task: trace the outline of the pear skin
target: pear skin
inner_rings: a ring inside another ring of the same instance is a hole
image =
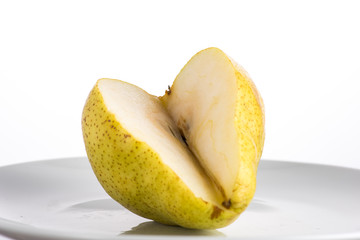
[[[195,229],[215,229],[224,227],[230,224],[246,209],[255,194],[257,168],[263,149],[265,134],[264,106],[261,96],[246,71],[218,48],[208,48],[194,55],[177,76],[173,84],[162,97],[156,97],[131,84],[116,79],[99,79],[86,100],[82,115],[82,130],[87,155],[93,170],[98,180],[107,193],[115,200],[134,213],[161,223]]]

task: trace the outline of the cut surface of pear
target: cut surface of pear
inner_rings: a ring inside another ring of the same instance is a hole
[[[223,196],[224,200],[223,204],[228,206],[234,193],[240,174],[246,175],[249,171],[243,171],[248,163],[253,163],[256,172],[257,165],[262,151],[264,139],[264,116],[262,100],[253,83],[245,70],[218,48],[208,48],[195,55],[181,71],[175,80],[170,90],[161,98],[169,113],[186,139],[190,149],[204,168]],[[241,155],[245,152],[256,154],[249,159]],[[254,149],[249,151],[249,146]]]
[[[178,129],[158,98],[133,85],[120,81],[112,79],[101,79],[98,83],[99,90],[104,100],[104,104],[121,124],[133,137],[139,141],[147,143],[149,147],[160,156],[162,163],[170,167],[189,188],[196,196],[210,202],[217,203],[220,197],[214,189],[211,181],[204,172],[196,160],[194,156],[183,141]]]
[[[255,192],[257,166],[262,152],[264,141],[264,112],[262,100],[255,86],[243,68],[238,65],[218,48],[208,48],[194,55],[177,76],[172,86],[164,96],[156,97],[131,84],[116,79],[100,79],[93,88],[85,104],[82,117],[82,127],[85,145],[88,157],[95,174],[103,187],[111,197],[136,214],[165,224],[178,225],[189,228],[210,229],[223,227],[234,221],[250,202]]]
[[[231,198],[234,187],[240,167],[240,147],[236,130],[235,113],[238,93],[236,73],[232,65],[226,55],[215,49],[200,53],[191,59],[191,66],[187,65],[177,77],[171,89],[171,93],[166,99],[166,106],[172,118],[184,135],[191,150],[214,181],[226,200]]]

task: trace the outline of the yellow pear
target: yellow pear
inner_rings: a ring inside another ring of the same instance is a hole
[[[223,227],[231,223],[246,209],[255,192],[257,166],[262,153],[264,141],[264,109],[261,97],[245,70],[238,65],[218,48],[208,48],[194,55],[177,76],[171,88],[161,97],[154,96],[131,84],[116,79],[100,79],[91,91],[84,107],[82,118],[82,128],[87,155],[96,176],[103,187],[110,196],[131,211],[141,216],[165,224],[197,229],[213,229]]]

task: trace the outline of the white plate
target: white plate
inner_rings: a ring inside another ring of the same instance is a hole
[[[207,231],[198,231],[162,225],[135,215],[125,209],[108,197],[97,181],[86,158],[73,158],[69,159],[48,160],[9,166],[0,168],[0,233],[8,237],[19,239],[120,239],[124,238],[137,239],[144,239],[173,238],[186,236],[191,239],[202,237],[214,239],[223,238],[270,239],[360,239],[360,170],[319,165],[261,160],[258,173],[258,184],[256,194],[248,209],[231,225],[222,229]]]

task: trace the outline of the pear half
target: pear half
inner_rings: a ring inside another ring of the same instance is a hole
[[[95,174],[103,187],[110,196],[134,213],[161,223],[199,229],[213,229],[223,227],[234,221],[250,202],[255,192],[257,168],[264,144],[264,109],[262,100],[255,86],[245,71],[218,48],[208,48],[196,54],[185,66],[176,78],[172,87],[161,97],[156,97],[133,85],[119,80],[109,79],[99,79],[87,99],[83,112],[82,121],[83,136],[88,157]]]

